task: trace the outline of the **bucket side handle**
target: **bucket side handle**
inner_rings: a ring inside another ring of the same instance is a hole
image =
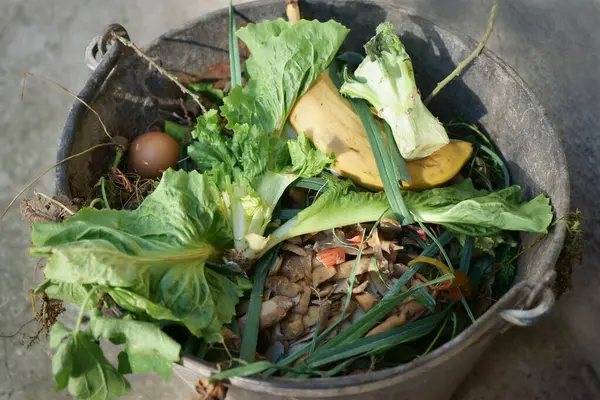
[[[555,302],[555,296],[551,286],[557,273],[553,270],[547,273],[539,282],[534,285],[524,304],[523,309],[510,309],[501,311],[500,315],[503,319],[511,324],[518,326],[525,327],[534,325],[541,319],[550,314]],[[537,305],[533,306],[536,301]]]
[[[121,57],[124,46],[120,41],[114,40],[113,32],[128,38],[126,30],[119,24],[111,24],[104,30],[103,34],[92,39],[85,50],[85,60],[88,67],[93,71],[82,90],[78,94],[78,98],[87,104],[91,103]],[[86,105],[76,100],[73,104],[64,125],[57,152],[57,160],[60,161],[70,156],[73,142],[87,111]],[[68,162],[56,166],[56,194],[61,194],[70,197],[70,192],[68,170]]]

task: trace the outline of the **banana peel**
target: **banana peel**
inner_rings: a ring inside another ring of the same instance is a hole
[[[383,186],[377,169],[376,162],[370,147],[367,136],[361,121],[348,100],[341,96],[327,72],[323,72],[310,89],[296,103],[290,114],[289,121],[296,132],[303,132],[325,154],[335,153],[336,159],[333,169],[342,176],[351,179],[358,184],[376,190],[382,190]],[[411,184],[403,182],[403,188],[407,190],[422,190],[443,185],[456,176],[472,155],[474,146],[470,143],[453,139],[450,143],[425,158],[407,161],[407,165],[411,178]]]

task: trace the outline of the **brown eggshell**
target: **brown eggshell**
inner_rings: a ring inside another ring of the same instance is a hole
[[[128,157],[129,167],[130,172],[137,173],[141,178],[152,179],[159,178],[166,169],[176,167],[180,156],[181,149],[179,143],[167,134],[160,132],[148,132],[136,138],[130,145]]]

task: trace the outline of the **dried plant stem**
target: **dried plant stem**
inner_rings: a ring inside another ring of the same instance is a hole
[[[134,43],[127,39],[113,32],[113,36],[126,46],[131,48],[135,51],[137,55],[145,60],[156,69],[160,73],[168,78],[172,81],[179,87],[181,91],[189,95],[199,106],[203,113],[208,112],[201,102],[199,96],[189,90],[183,85],[179,81],[176,77],[157,64],[156,62],[142,52]]]
[[[0,221],[6,215],[9,210],[14,204],[19,197],[30,187],[34,184],[40,179],[47,173],[58,166],[70,160],[78,157],[96,149],[102,147],[116,145],[116,144],[112,142],[110,143],[103,143],[93,146],[86,150],[76,154],[70,156],[56,163],[47,169],[37,176],[18,193],[11,201],[6,208],[3,213],[0,217]]]
[[[25,87],[26,77],[28,75],[41,79],[53,84],[61,89],[81,103],[97,117],[104,131],[108,138],[113,139],[107,128],[103,122],[100,116],[90,105],[73,93],[63,86],[57,82],[49,78],[26,71],[23,74],[22,83],[21,100],[23,100]]]
[[[426,106],[436,94],[437,95],[449,82],[462,73],[462,72],[473,60],[477,58],[485,46],[493,30],[498,3],[494,3],[490,13],[488,27],[486,33],[477,47],[467,58],[460,62],[456,68],[442,81],[441,81],[427,97],[423,102]]]
[[[298,2],[298,0],[287,0],[286,13],[289,22],[293,23],[297,23],[301,18],[300,10]]]
[[[24,323],[14,334],[6,335],[0,335],[0,338],[12,338],[16,336],[28,325],[33,322],[37,320],[36,318],[32,318],[32,319]]]
[[[51,202],[58,206],[64,210],[70,215],[74,215],[74,212],[67,207],[67,206],[45,194],[40,192],[36,192],[36,194],[45,198]]]

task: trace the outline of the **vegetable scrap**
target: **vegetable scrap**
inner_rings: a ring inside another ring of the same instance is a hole
[[[480,316],[512,286],[519,252],[518,232],[546,233],[554,218],[548,198],[541,194],[524,203],[520,186],[512,185],[500,152],[480,128],[466,123],[443,124],[426,108],[416,85],[410,57],[391,23],[382,23],[365,46],[365,55],[338,55],[350,29],[337,22],[301,19],[297,2],[289,2],[290,22],[281,19],[248,24],[235,32],[235,21],[230,18],[230,77],[223,78],[225,61],[209,69],[204,79],[179,79],[189,93],[211,99],[211,108],[184,108],[184,115],[167,114],[160,131],[146,132],[115,157],[115,162],[87,200],[45,199],[45,212],[24,201],[21,209],[33,220],[31,256],[45,258],[44,281],[34,290],[50,299],[76,304],[82,309],[74,329],[55,322],[50,331],[50,345],[56,352],[51,366],[57,387],[81,399],[113,399],[130,391],[126,374],[153,371],[166,379],[184,354],[218,364],[222,372],[198,384],[197,391],[205,398],[225,398],[226,388],[221,381],[237,376],[329,377],[383,369],[405,363],[442,345]],[[98,343],[101,337],[124,346],[116,367],[106,360]],[[86,313],[92,317],[84,330],[81,324]],[[243,48],[244,69],[238,64]]]

